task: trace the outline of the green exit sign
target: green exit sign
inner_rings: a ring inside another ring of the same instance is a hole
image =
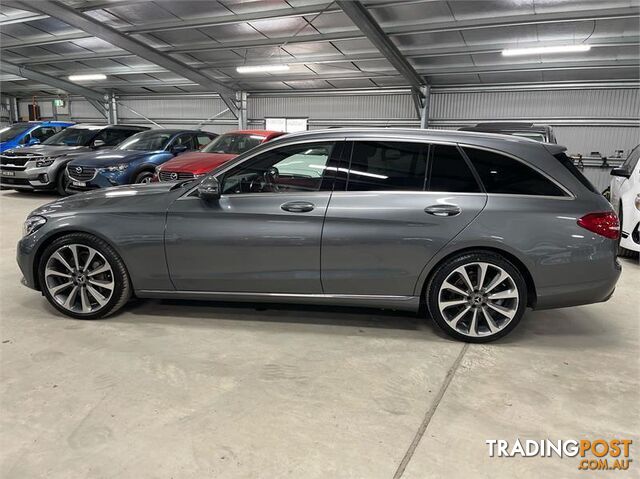
[[[59,107],[64,107],[65,105],[65,101],[61,99],[54,99],[53,102],[54,106]]]

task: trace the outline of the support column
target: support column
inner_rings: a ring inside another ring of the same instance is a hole
[[[238,127],[242,130],[247,129],[248,124],[247,123],[247,91],[237,91],[236,94],[236,102],[238,106]]]
[[[10,112],[11,122],[14,123],[19,121],[19,112],[18,101],[17,97],[10,97],[9,100],[9,108]]]
[[[108,120],[109,124],[118,124],[118,120],[117,101],[115,93],[111,92],[109,96],[108,103]]]
[[[422,102],[420,110],[420,128],[423,129],[427,128],[430,112],[430,86],[426,85],[420,88],[420,92],[422,97],[421,102]]]

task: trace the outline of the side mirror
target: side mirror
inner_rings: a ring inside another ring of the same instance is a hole
[[[100,139],[96,139],[93,143],[93,148],[97,149],[105,146],[106,145],[105,141]]]
[[[623,177],[626,178],[630,178],[631,174],[624,168],[615,168],[611,170],[610,174],[613,176]]]
[[[218,179],[212,176],[208,176],[203,179],[198,187],[198,193],[201,198],[206,201],[214,201],[219,199],[221,195],[220,186]]]
[[[40,140],[37,138],[32,137],[29,141],[28,140],[27,146],[31,146],[35,145],[40,144]]]
[[[182,145],[175,145],[171,148],[171,152],[175,155],[177,155],[184,152],[188,149],[187,145],[186,145],[180,144]]]

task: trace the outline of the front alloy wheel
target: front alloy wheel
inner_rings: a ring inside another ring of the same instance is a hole
[[[83,233],[73,233],[54,240],[43,252],[39,270],[39,280],[42,291],[52,305],[66,315],[81,319],[96,319],[109,315],[123,306],[131,295],[131,286],[124,263],[111,246],[99,238]]]
[[[429,288],[429,309],[437,324],[451,336],[471,342],[484,342],[493,340],[505,335],[516,326],[524,313],[526,302],[526,288],[522,275],[513,265],[500,256],[492,253],[478,252],[455,258],[441,266],[435,274]]]

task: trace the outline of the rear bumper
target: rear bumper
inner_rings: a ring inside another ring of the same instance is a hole
[[[621,273],[622,267],[616,260],[614,265],[608,273],[605,278],[601,278],[591,281],[576,281],[575,283],[538,288],[537,293],[537,300],[534,310],[568,307],[595,303],[607,301],[613,294],[616,285]]]

